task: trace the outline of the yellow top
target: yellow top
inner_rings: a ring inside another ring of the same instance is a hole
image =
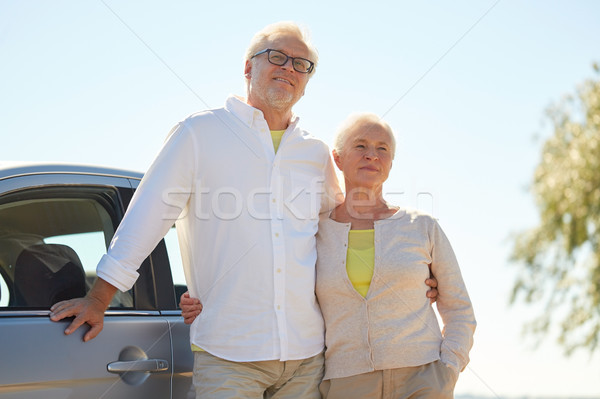
[[[204,352],[204,349],[201,348],[194,344],[191,344],[191,348],[193,352],[199,351],[197,352]]]
[[[279,146],[283,135],[285,131],[286,130],[271,130],[271,135],[275,152],[277,152]]]
[[[347,257],[346,262],[346,268],[348,276],[355,290],[364,297],[366,297],[373,276],[375,251],[374,244],[374,229],[366,230],[349,230]]]

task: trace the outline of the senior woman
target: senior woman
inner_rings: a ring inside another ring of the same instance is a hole
[[[316,293],[325,320],[326,332],[325,373],[320,389],[324,398],[332,399],[339,398],[452,398],[458,375],[468,363],[476,323],[471,303],[455,256],[448,240],[434,218],[419,212],[391,205],[383,199],[383,185],[391,170],[395,149],[395,140],[391,128],[376,115],[365,113],[351,116],[342,125],[338,131],[333,152],[335,163],[345,176],[345,201],[320,220],[317,238],[318,257]],[[441,331],[434,311],[425,295],[428,288],[424,281],[431,273],[436,276],[438,285],[437,308],[445,326]]]

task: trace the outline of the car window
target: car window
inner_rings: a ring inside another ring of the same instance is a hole
[[[0,285],[0,305],[1,309],[20,308],[36,308],[47,309],[57,301],[84,296],[96,278],[95,268],[101,256],[105,253],[118,221],[117,194],[109,189],[99,189],[75,187],[69,189],[43,188],[25,190],[14,195],[4,196],[0,201],[0,274],[3,281]],[[133,308],[133,291],[116,294],[110,306],[114,308]]]
[[[79,258],[85,275],[86,283],[86,293],[91,288],[96,278],[96,267],[101,258],[106,252],[105,237],[106,235],[104,231],[98,231],[94,232],[89,232],[49,237],[43,241],[48,244],[64,245],[72,248]],[[132,292],[130,291],[123,293],[118,290],[109,307],[126,308],[131,308],[134,306]]]
[[[8,286],[5,280],[3,275],[0,274],[0,307],[7,307],[8,305],[9,300],[8,291]]]
[[[174,287],[177,302],[178,304],[180,295],[187,290],[180,249],[176,229],[174,225],[169,231],[164,238],[165,243],[170,265]]]

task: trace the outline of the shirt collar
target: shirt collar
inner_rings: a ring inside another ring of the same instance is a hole
[[[225,109],[229,111],[247,126],[250,128],[260,121],[264,121],[264,116],[262,111],[247,104],[245,98],[231,94],[226,100]],[[292,116],[290,122],[286,131],[295,128],[299,121],[299,117],[292,113]]]

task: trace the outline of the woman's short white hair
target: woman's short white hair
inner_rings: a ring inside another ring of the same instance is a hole
[[[308,59],[314,63],[314,67],[309,76],[310,77],[314,75],[318,62],[318,53],[316,48],[312,45],[308,29],[304,27],[300,27],[297,23],[289,21],[283,21],[268,25],[254,35],[245,53],[244,61],[248,61],[258,52],[267,49],[267,44],[271,38],[280,34],[289,34],[295,36],[306,44],[309,52]]]
[[[334,138],[334,148],[337,154],[343,154],[344,147],[348,135],[356,125],[380,126],[390,133],[392,158],[395,156],[396,144],[395,136],[390,126],[375,113],[365,112],[360,113],[354,113],[349,116],[339,125]]]

